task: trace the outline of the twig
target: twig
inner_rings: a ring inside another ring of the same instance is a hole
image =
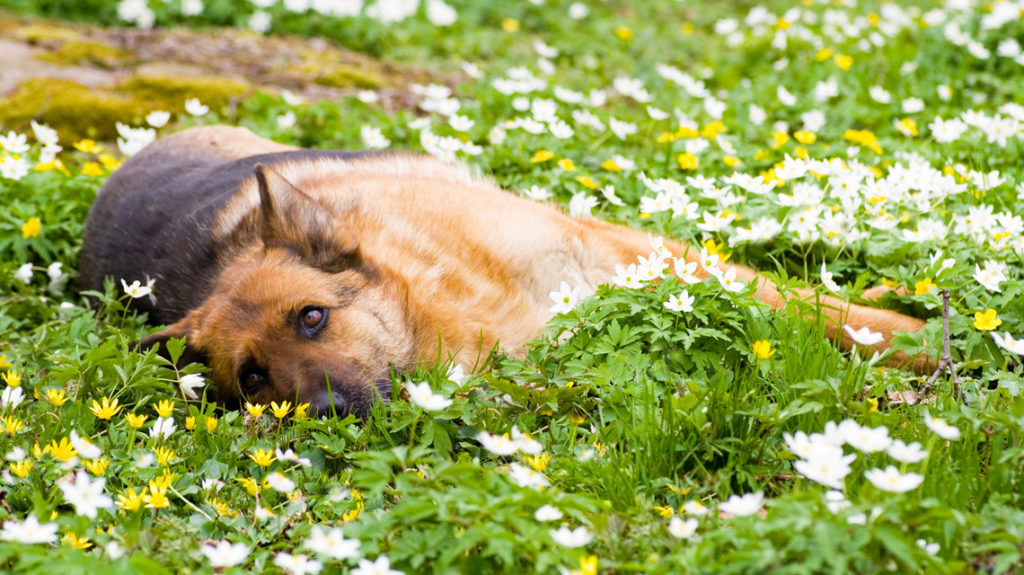
[[[950,349],[949,306],[949,294],[948,290],[942,290],[938,293],[943,296],[943,353],[936,369],[930,377],[920,392],[916,403],[919,404],[927,395],[938,379],[948,368],[953,385],[953,390],[954,396],[959,398],[966,406],[967,402],[966,395],[961,388],[955,370],[955,365],[952,359]]]

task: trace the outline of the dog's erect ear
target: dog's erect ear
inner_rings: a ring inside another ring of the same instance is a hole
[[[295,186],[276,171],[264,165],[256,165],[255,169],[261,204],[258,225],[265,247],[285,247],[298,251],[306,263],[326,271],[335,272],[351,267],[358,259],[358,244],[355,237],[338,226],[330,209]]]
[[[191,330],[189,319],[186,317],[161,331],[151,334],[136,342],[136,349],[141,352],[156,347],[158,355],[171,360],[171,355],[166,343],[173,338],[186,338],[186,345],[177,362],[178,367],[183,367],[191,363],[207,363],[207,356],[194,346],[188,344],[188,337]]]

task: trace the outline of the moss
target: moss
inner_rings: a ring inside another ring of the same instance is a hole
[[[184,76],[178,77],[150,75],[138,75],[129,79],[118,87],[118,91],[145,101],[159,102],[161,109],[177,112],[184,111],[184,103],[187,99],[196,98],[216,112],[226,106],[233,100],[249,93],[252,89],[250,85],[242,81],[204,76]]]
[[[342,64],[328,67],[317,75],[314,81],[320,85],[339,88],[350,87],[373,89],[384,87],[387,83],[384,77],[374,70],[366,69]]]
[[[63,42],[77,41],[81,39],[80,33],[74,29],[52,24],[40,23],[21,26],[16,25],[13,35],[15,38],[35,44],[58,41]]]
[[[156,108],[144,101],[120,95],[110,91],[93,89],[72,81],[49,78],[34,78],[24,82],[10,94],[0,100],[0,123],[8,129],[25,130],[33,119],[46,123],[57,130],[63,142],[73,142],[85,137],[106,140],[116,139],[116,121],[129,122],[137,121]]]
[[[91,64],[107,69],[111,69],[135,62],[139,59],[131,53],[100,42],[75,40],[64,42],[54,51],[42,53],[36,56],[38,59],[64,65],[83,64]]]

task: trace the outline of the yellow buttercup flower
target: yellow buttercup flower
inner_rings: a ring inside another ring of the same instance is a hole
[[[547,150],[539,150],[531,157],[530,162],[533,163],[541,163],[549,160],[555,157],[553,153]]]
[[[10,464],[10,472],[21,478],[25,478],[31,470],[34,464],[32,461],[26,460],[15,462]]]
[[[233,518],[237,516],[238,512],[233,510],[225,503],[216,498],[212,497],[206,500],[215,510],[219,516]]]
[[[87,537],[78,537],[75,533],[69,532],[63,536],[63,541],[74,548],[80,550],[84,550],[93,546],[92,542]]]
[[[163,474],[149,481],[149,485],[150,489],[165,490],[169,488],[175,477],[175,474],[171,473],[169,470],[165,469]]]
[[[110,461],[105,457],[101,457],[100,459],[92,460],[85,460],[83,463],[87,470],[95,476],[100,476],[104,474],[109,465]]]
[[[113,156],[109,154],[102,154],[97,158],[103,166],[108,170],[113,171],[117,170],[120,166],[121,162]]]
[[[256,480],[252,478],[241,478],[234,478],[238,482],[244,487],[249,494],[255,496],[260,492],[260,487]]]
[[[801,130],[794,132],[793,136],[799,143],[804,144],[812,144],[816,142],[817,136],[815,133],[807,130]]]
[[[536,471],[539,472],[543,471],[547,466],[551,459],[551,455],[546,453],[535,456],[525,456],[524,459],[528,464],[532,468]]]
[[[686,170],[696,170],[699,165],[699,158],[691,152],[687,151],[677,157],[677,162],[681,169]]]
[[[116,398],[112,400],[105,396],[100,402],[93,400],[90,410],[96,417],[102,420],[108,420],[119,413],[123,406],[121,406]]]
[[[208,432],[213,432],[216,430],[219,420],[215,417],[207,417],[205,422],[205,426]]]
[[[50,444],[45,449],[50,452],[53,457],[63,462],[67,461],[73,458],[77,455],[77,452],[67,437],[62,437],[59,443],[55,440],[52,440]]]
[[[131,427],[137,429],[141,428],[149,416],[142,414],[126,413],[125,417]]]
[[[614,160],[610,159],[605,161],[601,165],[601,167],[606,170],[614,172],[621,172],[622,170]]]
[[[573,161],[567,158],[564,158],[558,161],[559,167],[568,172],[575,171],[576,167]]]
[[[41,233],[41,219],[34,217],[28,220],[21,226],[22,236],[26,239],[34,237],[38,237]]]
[[[700,132],[700,136],[706,139],[713,140],[721,133],[727,132],[727,127],[721,120],[716,120],[705,125]]]
[[[272,450],[255,449],[249,456],[249,458],[261,467],[268,467],[276,458]]]
[[[187,416],[185,419],[185,428],[190,431],[194,430],[196,426],[196,417],[192,416]]]
[[[581,556],[579,559],[581,575],[597,575],[598,559],[597,555],[590,555],[588,556]]]
[[[619,39],[624,40],[629,40],[633,38],[633,33],[632,29],[626,26],[620,26],[615,29],[615,34]]]
[[[771,145],[772,149],[776,149],[780,148],[790,141],[790,136],[786,132],[778,131],[774,131],[772,134],[772,143]]]
[[[853,63],[853,59],[851,56],[843,54],[836,54],[833,59],[833,60],[837,67],[844,71],[848,71],[852,67]]]
[[[0,418],[3,424],[5,432],[9,435],[14,435],[23,429],[24,425],[23,421],[13,415]]]
[[[146,503],[146,507],[155,509],[170,508],[170,503],[166,495],[166,488],[160,489],[154,489],[151,482],[150,493],[142,495],[142,500]]]
[[[159,465],[165,467],[176,458],[176,454],[168,448],[161,446],[159,446],[153,449],[155,455],[156,455]]]
[[[0,369],[4,369],[8,368],[12,366],[12,364],[9,360],[6,354],[0,354]]]
[[[77,150],[84,153],[97,153],[101,152],[103,148],[91,139],[84,139],[73,144],[73,147]]]
[[[754,355],[761,360],[767,359],[776,353],[777,350],[772,349],[770,341],[765,340],[758,340],[753,343],[752,348]]]
[[[670,506],[653,506],[653,509],[658,512],[661,517],[666,518],[671,518],[674,514],[674,509]]]
[[[293,417],[297,419],[305,419],[307,416],[307,411],[310,406],[309,402],[297,404]]]
[[[929,294],[933,289],[938,287],[933,283],[931,278],[925,278],[925,279],[915,283],[915,295],[922,295]]]
[[[590,189],[595,189],[599,187],[597,183],[589,176],[581,176],[576,178],[577,181],[584,186]]]
[[[20,374],[12,370],[7,370],[0,378],[10,387],[19,387],[22,381],[22,378]]]
[[[173,412],[174,406],[172,401],[164,399],[160,401],[155,408],[155,409],[160,417],[167,418],[171,416]]]
[[[85,162],[82,167],[82,174],[88,176],[92,177],[96,177],[103,176],[104,172],[98,163],[94,162]]]
[[[360,515],[364,508],[364,504],[362,502],[358,502],[355,508],[343,514],[342,519],[344,521],[349,522],[354,520]]]
[[[738,157],[730,155],[727,155],[722,158],[722,161],[727,167],[734,168],[738,166],[742,163]]]
[[[246,401],[244,406],[247,412],[253,417],[260,417],[263,413],[266,408],[266,405],[258,404],[254,405]]]
[[[502,23],[502,29],[507,33],[512,34],[518,32],[520,25],[518,20],[511,18],[505,18]]]
[[[36,164],[33,169],[40,172],[55,170],[62,172],[66,176],[70,176],[70,172],[66,168],[61,160],[55,158],[49,162]]]
[[[124,510],[131,511],[138,510],[142,504],[142,497],[133,488],[129,487],[117,495],[117,500],[116,505]],[[147,489],[143,488],[143,493],[145,493]]]
[[[995,329],[1002,324],[1002,319],[997,318],[996,311],[997,310],[989,308],[984,312],[977,312],[974,314],[975,320],[973,326],[980,331],[990,331]]]
[[[68,401],[65,390],[61,389],[55,389],[51,388],[44,391],[44,399],[48,402],[57,407],[60,407]]]
[[[275,402],[271,402],[270,407],[271,411],[275,418],[280,419],[284,418],[288,414],[291,409],[291,404],[287,401],[283,401],[280,405]]]

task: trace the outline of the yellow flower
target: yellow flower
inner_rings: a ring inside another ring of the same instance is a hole
[[[725,244],[719,244],[712,238],[710,238],[701,243],[701,244],[710,255],[718,255],[721,262],[729,261],[731,253],[724,252]],[[727,214],[723,213],[724,217]]]
[[[238,512],[233,510],[225,503],[216,498],[212,497],[206,500],[216,511],[219,516],[233,518],[237,516]]]
[[[249,456],[249,458],[261,467],[268,467],[276,458],[272,450],[255,449]]]
[[[21,478],[25,478],[31,470],[34,464],[32,461],[26,460],[15,462],[10,464],[10,472]]]
[[[772,149],[778,149],[785,145],[790,139],[789,135],[787,133],[780,131],[773,131],[772,136],[773,140],[771,145]]]
[[[283,401],[280,405],[275,402],[271,402],[270,407],[271,411],[275,418],[280,419],[284,418],[288,414],[291,409],[291,404],[287,401]]]
[[[62,172],[66,176],[70,176],[70,173],[64,165],[61,160],[55,158],[49,162],[37,164],[33,169],[40,172],[55,170]]]
[[[621,26],[615,29],[615,35],[620,39],[625,40],[629,40],[633,38],[633,31],[629,27],[625,26]]]
[[[915,283],[915,295],[922,295],[929,294],[933,289],[937,287],[933,282],[931,278],[926,278],[923,280]]]
[[[848,71],[852,67],[853,63],[853,59],[851,56],[843,54],[836,54],[833,59],[833,60],[837,67],[844,71]]]
[[[581,424],[585,421],[585,417],[581,414],[577,412],[573,411],[569,413],[569,418],[571,422],[577,425]]]
[[[809,156],[809,152],[806,147],[802,146],[796,146],[794,149],[794,154],[797,158],[806,160]]]
[[[766,340],[757,340],[752,346],[753,353],[759,360],[768,359],[778,350],[772,349],[770,342]]]
[[[670,506],[653,506],[653,509],[658,512],[661,517],[666,518],[671,518],[674,514],[674,509]]]
[[[94,177],[103,176],[104,172],[98,163],[92,162],[85,162],[82,167],[82,174],[87,176]]]
[[[342,520],[348,522],[355,520],[360,514],[364,510],[364,505],[362,502],[358,502],[355,508],[343,514]]]
[[[156,455],[159,465],[166,467],[176,458],[176,454],[168,448],[161,446],[159,446],[153,449],[155,455]]]
[[[149,486],[151,490],[155,489],[160,490],[168,490],[176,475],[167,470],[166,468],[163,474],[149,481]]]
[[[28,220],[21,226],[22,236],[26,239],[39,236],[41,232],[41,219],[34,217]]]
[[[547,150],[539,150],[531,157],[530,162],[533,163],[541,163],[549,160],[553,158],[554,154]]]
[[[614,160],[610,159],[605,161],[601,164],[601,167],[606,170],[614,172],[621,172],[622,170]]]
[[[297,405],[295,409],[294,418],[299,419],[305,419],[307,416],[307,411],[310,405],[308,402]]]
[[[698,168],[699,162],[699,158],[691,152],[687,151],[677,157],[677,161],[681,169],[686,170],[694,170]]]
[[[68,532],[63,536],[63,541],[74,548],[80,550],[84,550],[93,546],[92,542],[88,538],[84,537],[79,538],[74,532]]]
[[[901,120],[894,121],[896,129],[905,136],[914,137],[918,136],[918,127],[916,121],[910,118],[905,118]]]
[[[723,122],[718,120],[706,124],[699,134],[704,138],[711,140],[714,140],[719,134],[727,131],[727,128]]]
[[[691,22],[685,22],[680,28],[681,33],[687,36],[692,35],[695,31],[695,25]]]
[[[185,428],[190,431],[194,430],[196,426],[196,417],[192,416],[185,417]]]
[[[573,161],[567,158],[564,158],[558,161],[558,165],[564,170],[568,172],[575,171],[576,167]]]
[[[674,141],[677,139],[676,135],[668,132],[664,132],[659,134],[655,141],[658,143],[665,143]]]
[[[815,133],[807,130],[800,130],[795,132],[793,136],[799,143],[804,144],[812,144],[816,142],[817,136]]]
[[[12,363],[8,359],[7,354],[0,354],[0,369],[5,369],[11,367]]]
[[[532,468],[536,471],[539,472],[543,471],[547,466],[551,459],[551,454],[544,453],[536,456],[525,456],[524,459],[528,464]]]
[[[248,413],[253,417],[260,417],[263,413],[267,405],[258,404],[254,405],[247,401],[246,401],[244,406]]]
[[[166,488],[162,489],[153,489],[151,486],[149,494],[144,494],[141,499],[146,503],[146,507],[156,509],[166,508],[170,507],[170,502],[166,495]]]
[[[823,62],[831,58],[834,53],[832,49],[828,48],[821,48],[817,53],[815,59],[819,62]]]
[[[518,32],[520,25],[518,20],[511,18],[505,18],[502,23],[502,29],[507,33],[512,34]]]
[[[101,152],[103,148],[91,139],[84,139],[73,144],[73,147],[77,150],[84,153],[97,153]]]
[[[125,510],[130,511],[138,510],[141,506],[142,502],[142,498],[133,488],[129,487],[117,495],[117,506]],[[142,493],[146,494],[146,489],[144,488]]]
[[[101,154],[98,158],[101,164],[108,170],[113,171],[117,170],[122,163],[110,154]]]
[[[160,401],[155,408],[155,409],[160,417],[167,418],[172,415],[174,406],[172,401],[164,399]]]
[[[249,494],[255,496],[260,492],[260,487],[256,480],[252,478],[235,478],[235,480],[241,484],[246,490]]]
[[[20,374],[12,370],[7,370],[0,378],[10,387],[17,387],[21,384],[22,378]]]
[[[45,449],[50,452],[53,457],[63,462],[70,460],[77,455],[77,452],[67,437],[62,437],[59,443],[55,440],[52,440],[50,444]]]
[[[579,559],[581,575],[597,575],[598,559],[597,555],[590,555],[588,556],[581,556]]]
[[[763,161],[767,159],[770,155],[768,151],[763,149],[760,149],[755,152],[754,161]]]
[[[977,312],[974,314],[975,320],[973,326],[980,331],[990,331],[995,329],[1001,325],[1002,320],[997,318],[996,314],[996,310],[990,308],[983,312]]]
[[[68,401],[65,390],[61,389],[55,389],[51,388],[44,391],[44,399],[58,408]]]
[[[207,417],[205,422],[205,426],[208,432],[213,432],[216,430],[219,420],[215,417]]]
[[[141,428],[144,424],[148,417],[147,415],[141,414],[143,415],[132,413],[126,413],[125,417],[131,427],[137,429]]]
[[[116,398],[112,400],[105,396],[104,396],[100,403],[93,399],[91,410],[96,417],[102,420],[108,420],[119,413],[123,406],[121,406]]]
[[[727,167],[734,168],[741,164],[741,160],[738,157],[730,155],[725,155],[722,160]]]
[[[599,187],[597,183],[589,176],[581,176],[576,178],[577,181],[584,186],[590,189],[595,189]]]
[[[882,285],[894,290],[898,289],[899,285],[897,281],[887,278],[882,277],[881,281]]]
[[[92,460],[85,460],[83,463],[89,472],[96,476],[100,476],[104,474],[109,465],[110,461],[105,457],[101,457],[100,459]]]
[[[12,415],[0,418],[4,426],[4,429],[7,434],[12,436],[20,431],[24,427],[24,423],[18,418]]]

